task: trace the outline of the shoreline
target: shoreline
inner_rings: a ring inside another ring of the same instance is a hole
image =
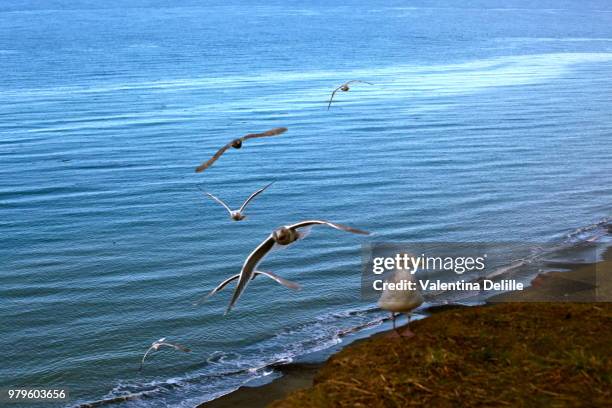
[[[455,310],[461,316],[462,311],[456,309],[487,308],[510,303],[514,304],[557,301],[560,305],[576,302],[593,302],[597,300],[612,301],[612,249],[607,249],[599,262],[582,264],[578,263],[569,263],[558,265],[560,270],[540,273],[531,281],[531,285],[520,291],[511,291],[490,297],[483,306],[465,306],[453,304],[432,306],[423,311],[428,317],[418,321],[436,319],[437,315]],[[235,390],[214,400],[199,404],[197,408],[227,408],[236,406],[265,407],[273,403],[283,405],[283,400],[296,391],[311,389],[318,373],[329,364],[329,361],[341,351],[353,349],[364,343],[372,342],[387,335],[390,330],[380,330],[363,337],[353,339],[346,344],[337,346],[328,353],[332,356],[325,361],[306,362],[295,362],[275,367],[278,377],[264,383],[256,382],[252,385],[246,384]]]

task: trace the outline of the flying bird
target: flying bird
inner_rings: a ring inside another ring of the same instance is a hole
[[[191,350],[184,346],[174,343],[166,342],[166,338],[164,337],[152,343],[150,347],[146,352],[142,358],[140,366],[140,370],[142,370],[144,362],[147,356],[151,352],[157,351],[163,346],[170,347],[183,352],[190,352]]]
[[[276,136],[281,134],[287,131],[288,129],[284,127],[279,127],[267,131],[262,133],[256,133],[248,134],[240,138],[234,140],[224,146],[220,149],[206,162],[199,166],[194,170],[197,172],[201,172],[205,170],[213,164],[226,151],[231,147],[236,149],[240,149],[242,147],[242,143],[248,139],[265,137]]]
[[[235,290],[225,314],[229,312],[244,291],[248,283],[254,276],[256,268],[270,250],[276,247],[284,247],[298,240],[306,237],[310,228],[319,225],[324,225],[339,230],[357,234],[369,235],[369,232],[339,224],[321,220],[307,220],[292,225],[280,227],[271,233],[246,259],[238,276],[238,281]],[[236,279],[233,276],[231,280]]]
[[[232,220],[237,221],[243,220],[247,216],[242,213],[251,200],[264,191],[271,185],[275,182],[272,182],[267,185],[251,194],[244,202],[241,207],[237,210],[231,210],[227,204],[219,198],[208,192],[203,192],[208,196],[215,201],[224,207],[228,212]]]
[[[277,275],[270,272],[260,271],[258,270],[253,273],[251,280],[253,280],[258,276],[265,276],[290,289],[296,290],[300,290],[301,286],[293,281],[287,280]],[[201,304],[201,303],[221,290],[230,283],[240,277],[240,274],[236,274],[227,279],[222,282],[215,288],[199,301],[194,304],[196,305]]]
[[[356,83],[365,83],[370,85],[374,85],[372,83],[364,81],[358,80],[352,80],[343,84],[337,88],[332,92],[331,97],[328,104],[328,108],[327,108],[329,111],[332,102],[335,95],[338,91],[346,92],[350,90],[349,84]]]

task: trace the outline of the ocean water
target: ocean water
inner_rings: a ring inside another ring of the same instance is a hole
[[[475,241],[562,242],[571,232],[588,228],[612,213],[612,5],[607,1],[475,1],[351,2],[339,7],[322,1],[184,3],[174,8],[161,1],[3,1],[0,5],[0,341],[0,386],[67,387],[72,391],[69,406],[128,395],[140,396],[121,405],[128,407],[188,407],[223,394],[252,379],[271,373],[270,365],[339,343],[340,332],[376,321],[381,315],[360,297],[361,245],[372,242]],[[259,279],[251,284],[230,315],[222,316],[232,290],[224,291],[198,308],[191,304],[223,279],[238,272],[246,255],[276,227],[309,218],[322,218],[373,231],[371,239],[321,228],[296,246],[270,255],[262,266],[304,286],[298,293]],[[285,125],[290,131],[275,139],[248,141],[242,150],[229,152],[203,174],[192,170],[226,142],[243,134]],[[249,206],[247,220],[233,224],[222,208],[203,196],[198,186],[237,206],[254,190],[273,181],[277,182]],[[162,336],[192,347],[192,354],[155,353],[140,374],[137,364],[149,344]],[[350,78],[370,81],[339,95],[329,111],[325,110],[330,91]]]

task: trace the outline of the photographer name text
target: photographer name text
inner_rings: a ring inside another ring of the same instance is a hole
[[[401,280],[397,282],[390,282],[381,279],[373,281],[373,289],[377,291],[413,291],[417,290],[430,291],[478,291],[482,290],[505,291],[524,290],[523,283],[512,280],[506,280],[496,281],[485,279],[480,282],[467,282],[463,280],[455,282],[446,282],[439,280],[420,280],[416,282],[409,280]]]

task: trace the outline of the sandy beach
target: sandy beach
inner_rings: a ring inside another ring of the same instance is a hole
[[[284,375],[270,383],[255,387],[244,386],[236,391],[211,402],[200,404],[200,408],[244,406],[254,407],[373,406],[428,404],[435,406],[534,406],[605,406],[611,399],[610,387],[612,367],[608,341],[612,333],[612,251],[608,250],[599,263],[558,265],[561,271],[544,272],[532,280],[532,285],[523,291],[509,292],[490,298],[486,305],[473,307],[446,306],[429,309],[431,316],[410,324],[416,336],[409,339],[391,339],[386,332],[379,332],[369,338],[355,341],[322,364],[290,364],[277,368]]]

